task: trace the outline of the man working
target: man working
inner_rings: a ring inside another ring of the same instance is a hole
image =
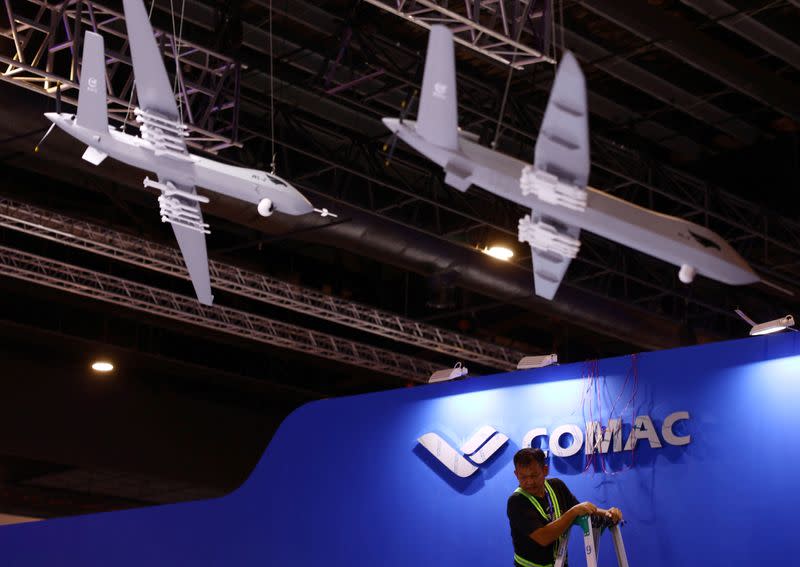
[[[615,523],[622,521],[622,513],[616,507],[606,510],[598,508],[589,501],[580,503],[560,479],[546,479],[550,468],[545,463],[545,454],[541,449],[523,448],[514,455],[515,475],[519,482],[519,486],[509,498],[507,505],[507,514],[509,519],[514,550],[514,564],[519,567],[552,567],[558,548],[559,537],[568,530],[576,518],[583,515],[603,515]]]

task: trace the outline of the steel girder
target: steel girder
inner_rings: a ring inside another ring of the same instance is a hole
[[[651,73],[623,58],[614,55],[602,47],[569,30],[564,30],[564,37],[569,48],[575,52],[578,57],[611,75],[665,103],[694,117],[748,144],[753,143],[760,134],[758,129],[705,100],[679,87],[673,83]]]
[[[212,307],[200,304],[195,299],[99,272],[39,256],[0,245],[0,274],[130,309],[170,319],[247,339],[320,357],[423,383],[440,367],[428,361],[282,322],[262,316],[218,305]]]
[[[464,0],[460,2],[440,2],[428,0],[367,0],[368,3],[429,30],[433,24],[444,24],[453,31],[455,41],[491,59],[520,69],[539,62],[555,63],[550,54],[554,51],[551,44],[552,34],[552,8],[550,0]],[[523,31],[528,34],[523,38]]]
[[[452,356],[457,360],[468,361],[499,370],[513,370],[520,358],[528,354],[406,318],[400,315],[339,298],[220,262],[210,261],[211,282],[215,290],[224,291],[322,319],[421,348]],[[154,243],[150,241],[5,198],[0,198],[0,226],[92,252],[148,269],[187,279],[189,279],[179,250]]]
[[[580,0],[581,5],[650,42],[696,68],[713,76],[723,83],[796,120],[800,120],[800,88],[755,63],[744,58],[740,54],[700,32],[693,26],[658,7],[638,2],[621,2],[614,0]]]
[[[129,46],[122,13],[97,2],[73,1],[51,4],[43,0],[13,0],[5,3],[9,26],[5,35],[13,41],[12,53],[0,53],[0,61],[7,67],[0,75],[0,79],[54,98],[57,87],[61,89],[64,102],[77,106],[80,55],[85,29],[102,33],[105,40],[105,54],[108,66],[107,77],[109,117],[118,122],[135,124],[132,110],[136,102]],[[220,148],[238,145],[238,101],[241,64],[233,59],[158,30],[155,37],[174,71],[176,98],[183,122],[188,126],[191,134],[186,143],[197,149]]]
[[[796,69],[800,69],[800,45],[778,33],[723,0],[680,0],[685,4],[704,14],[722,26],[731,30],[761,48],[768,53],[787,62]]]

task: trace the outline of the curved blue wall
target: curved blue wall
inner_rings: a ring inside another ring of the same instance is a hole
[[[629,431],[633,415],[650,415],[659,430],[665,416],[686,409],[692,418],[676,425],[675,433],[693,437],[688,446],[653,449],[641,440],[635,451],[610,455],[584,473],[584,456],[552,458],[551,475],[564,479],[578,498],[622,508],[628,521],[623,533],[632,566],[794,565],[793,524],[799,501],[794,480],[800,467],[800,337],[793,333],[640,355],[638,362],[639,384],[634,407],[626,406],[631,397],[631,356],[601,361],[592,392],[583,394],[585,365],[575,364],[307,404],[284,421],[249,480],[237,491],[221,499],[9,526],[0,529],[0,562],[16,566],[39,565],[324,565],[328,567],[510,565],[512,553],[505,510],[506,498],[516,486],[511,459],[530,428],[584,423],[591,399],[593,417],[606,421],[612,404]],[[483,425],[491,425],[511,439],[467,480],[456,477],[417,443],[418,436],[433,431],[457,448]],[[583,565],[577,530],[571,540],[572,565]],[[609,544],[605,541],[602,564],[612,564]]]

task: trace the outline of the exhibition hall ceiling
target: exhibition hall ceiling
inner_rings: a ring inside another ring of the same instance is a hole
[[[634,0],[433,2],[256,0],[145,2],[165,52],[180,51],[178,88],[193,151],[236,165],[275,171],[335,217],[260,217],[253,206],[218,198],[203,208],[212,231],[208,239],[216,307],[204,310],[195,303],[189,281],[176,275],[172,234],[159,218],[154,195],[144,190],[141,171],[107,160],[96,168],[80,159],[85,147],[57,130],[34,152],[49,123],[41,114],[57,108],[73,113],[79,67],[75,39],[94,27],[106,37],[111,123],[119,127],[129,114],[133,84],[121,2],[9,0],[2,18],[0,103],[0,313],[8,423],[15,440],[0,447],[0,471],[8,514],[50,516],[221,494],[241,480],[284,415],[304,402],[326,397],[420,384],[436,369],[462,362],[474,375],[510,370],[520,355],[555,353],[565,362],[742,337],[749,330],[734,308],[761,322],[794,312],[796,297],[766,285],[731,287],[700,277],[689,287],[679,282],[675,267],[590,234],[582,234],[582,248],[552,303],[533,295],[530,252],[517,242],[517,221],[529,212],[473,186],[464,194],[444,184],[442,171],[399,141],[389,156],[383,116],[415,116],[427,38],[426,21],[449,19],[463,41],[456,47],[460,126],[511,156],[530,162],[557,61],[565,47],[574,52],[586,75],[592,137],[592,187],[649,208],[707,226],[728,240],[762,277],[789,292],[800,293],[800,225],[794,193],[800,190],[800,7],[796,1]],[[101,381],[86,370],[92,356],[118,359],[118,373]],[[480,252],[494,243],[510,247],[516,255],[506,264]],[[503,51],[485,38],[503,38],[518,47]],[[91,420],[103,434],[97,443],[81,442],[92,435]]]

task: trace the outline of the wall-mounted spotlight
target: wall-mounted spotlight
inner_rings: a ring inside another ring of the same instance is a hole
[[[764,335],[782,331],[793,326],[794,328],[795,322],[793,317],[790,313],[783,317],[763,323],[756,323],[740,310],[736,308],[735,312],[744,320],[752,326],[749,333],[751,336]]]
[[[751,328],[750,333],[751,336],[769,334],[781,331],[794,326],[795,323],[792,315],[789,314],[784,317],[756,325]]]
[[[453,368],[449,368],[436,371],[432,373],[427,383],[432,383],[450,380],[464,376],[468,373],[467,367],[462,366],[461,362],[457,362]]]
[[[524,357],[517,363],[517,369],[520,370],[544,367],[554,364],[558,362],[557,354],[547,354],[549,355],[529,356]]]

